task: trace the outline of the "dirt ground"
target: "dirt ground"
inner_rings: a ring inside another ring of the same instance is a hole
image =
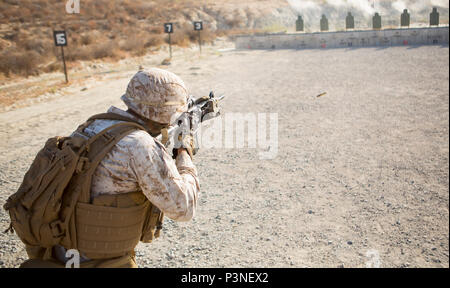
[[[279,138],[278,156],[271,160],[260,160],[256,149],[202,149],[195,159],[201,182],[201,192],[196,218],[189,223],[176,223],[166,219],[163,235],[151,244],[139,244],[137,251],[137,262],[142,267],[364,267],[378,255],[381,267],[449,267],[449,46],[406,47],[321,50],[219,51],[211,48],[200,57],[195,54],[177,54],[168,69],[181,75],[194,95],[204,95],[211,90],[227,93],[227,99],[223,102],[224,112],[278,112]],[[119,98],[137,67],[131,65],[128,70],[110,73],[86,86],[72,87],[70,92],[29,106],[0,113],[0,204],[17,189],[28,166],[47,138],[56,135],[67,135],[92,114],[105,111],[110,105],[121,105]],[[0,267],[16,267],[27,257],[16,235],[0,234]],[[10,218],[0,210],[0,231],[6,230]],[[316,95],[325,91],[326,95],[317,99]],[[147,66],[158,62],[148,59]]]

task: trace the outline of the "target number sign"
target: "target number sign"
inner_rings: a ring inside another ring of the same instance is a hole
[[[194,22],[194,29],[195,31],[199,31],[203,30],[203,23],[200,21],[196,21],[198,22]]]
[[[64,31],[54,31],[54,37],[55,45],[58,46],[67,46],[67,41],[66,32]]]
[[[66,31],[62,30],[60,31],[53,31],[55,46],[61,47],[61,54],[64,67],[64,71],[66,83],[68,83],[68,77],[66,64],[64,54],[64,46],[67,46],[67,38]]]
[[[165,33],[173,33],[173,23],[165,23],[164,25],[164,29]]]

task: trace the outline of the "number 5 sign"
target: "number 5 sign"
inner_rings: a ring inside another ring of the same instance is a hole
[[[66,65],[65,61],[64,52],[63,46],[67,46],[67,39],[66,32],[64,31],[54,31],[54,36],[55,46],[59,46],[61,47],[61,51],[64,68],[65,78],[67,84],[68,82],[68,78]]]
[[[67,46],[67,41],[66,32],[64,31],[54,31],[54,37],[55,45],[58,46]]]

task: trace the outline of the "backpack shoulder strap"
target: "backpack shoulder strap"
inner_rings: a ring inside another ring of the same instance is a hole
[[[147,118],[145,123],[143,123],[135,119],[130,118],[128,117],[113,113],[103,113],[92,116],[88,119],[86,123],[90,123],[95,120],[103,119],[106,120],[115,120],[135,123],[144,127],[145,127],[145,131],[151,135],[153,137],[157,137],[163,129],[166,129],[168,125],[156,122],[149,119],[148,120]]]
[[[100,120],[98,119],[109,120],[115,120],[128,122],[137,123],[137,124],[142,125],[143,124],[134,119],[127,117],[114,113],[100,113],[102,114],[97,114],[90,117],[87,121]]]
[[[96,168],[109,151],[125,136],[136,130],[146,130],[141,125],[131,122],[120,122],[106,128],[90,138],[79,148],[80,154],[75,174],[73,176],[70,188],[65,194],[64,205],[67,208],[62,210],[60,215],[62,231],[66,231],[66,235],[62,241],[63,246],[77,248],[77,242],[74,216],[74,210],[78,202],[85,203],[90,203],[90,196],[91,180]],[[88,124],[93,121],[87,121]]]
[[[133,122],[120,122],[105,129],[93,136],[88,140],[84,149],[86,151],[84,156],[80,157],[78,171],[83,174],[82,182],[82,191],[78,202],[90,203],[90,188],[92,175],[99,164],[109,151],[125,136],[136,130],[146,130],[143,126]]]

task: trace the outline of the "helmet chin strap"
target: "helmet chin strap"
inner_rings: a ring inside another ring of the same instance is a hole
[[[165,124],[153,121],[149,119],[147,119],[138,114],[132,110],[128,108],[127,112],[131,114],[145,123],[146,128],[148,128],[148,132],[154,137],[155,137],[161,133],[161,131],[169,126],[169,124]]]

